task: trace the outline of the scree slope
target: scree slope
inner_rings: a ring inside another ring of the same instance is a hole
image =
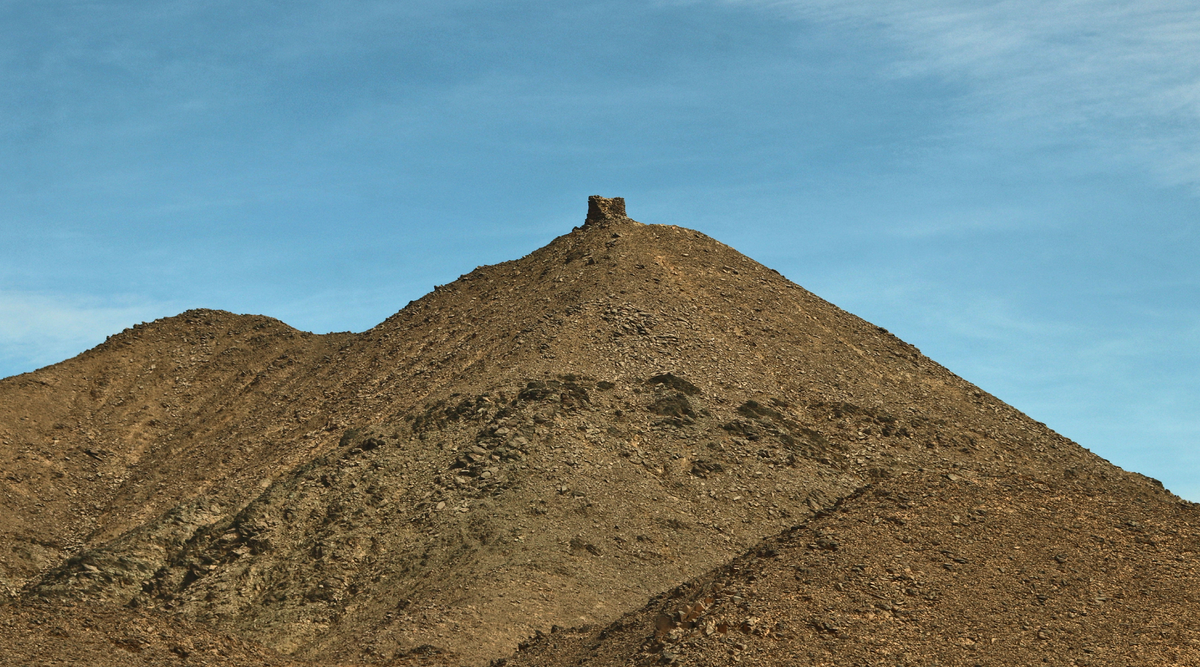
[[[592,197],[584,224],[522,259],[475,269],[362,334],[309,335],[270,318],[201,310],[133,327],[73,359],[0,382],[0,591],[0,662],[122,664],[559,665],[690,664],[819,665],[1200,664],[1197,509],[1146,477],[1121,470],[958,377],[883,329],[837,308],[716,240],[679,226],[642,224],[627,217],[623,200]]]

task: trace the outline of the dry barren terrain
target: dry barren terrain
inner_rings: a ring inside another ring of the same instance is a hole
[[[585,224],[522,259],[472,270],[362,334],[308,335],[269,318],[199,310],[131,328],[76,358],[0,382],[0,588],[0,662],[7,664],[217,664],[428,665],[708,664],[817,665],[1200,664],[1197,509],[1143,476],[1120,470],[950,372],[886,331],[839,309],[714,239],[678,226],[640,224],[625,216],[623,200],[594,197]]]

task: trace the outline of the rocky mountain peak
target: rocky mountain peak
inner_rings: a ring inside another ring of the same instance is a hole
[[[79,357],[0,383],[0,597],[0,664],[174,665],[194,652],[219,651],[227,664],[564,667],[568,665],[1019,664],[1198,664],[1199,508],[1174,497],[1153,480],[1122,471],[938,365],[906,342],[814,295],[777,272],[692,229],[630,220],[623,199],[592,196],[585,224],[520,259],[474,269],[363,333],[306,334],[269,318],[199,310],[132,328]]]

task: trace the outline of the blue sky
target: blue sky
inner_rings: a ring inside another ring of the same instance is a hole
[[[1200,36],[1200,7],[1190,2],[909,0],[732,2],[212,1],[7,1],[0,6],[0,377],[24,372],[74,355],[131,324],[201,306],[274,316],[307,331],[364,330],[432,288],[480,265],[521,256],[582,221],[587,195],[626,196],[633,218],[698,228],[774,268],[823,297],[900,335],[954,371],[1121,466],[1156,477],[1182,496],[1200,501]]]

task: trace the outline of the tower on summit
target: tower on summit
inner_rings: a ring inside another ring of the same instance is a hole
[[[590,224],[624,220],[628,220],[625,207],[625,200],[621,197],[609,198],[593,195],[588,198],[588,211],[585,225]]]

